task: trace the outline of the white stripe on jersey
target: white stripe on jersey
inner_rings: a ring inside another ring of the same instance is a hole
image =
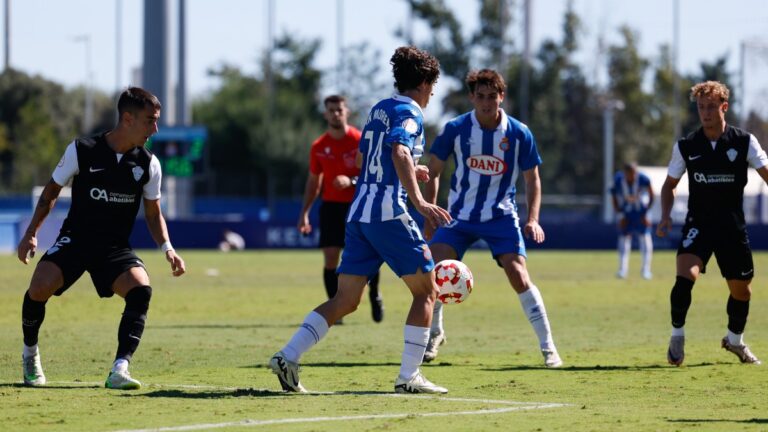
[[[473,209],[477,197],[478,187],[481,175],[475,171],[469,170],[461,177],[457,179],[462,179],[467,176],[468,184],[461,209],[457,216],[458,219],[468,220],[470,217],[470,213]],[[462,165],[466,164],[466,157],[482,154],[483,144],[483,133],[481,128],[476,124],[476,120],[473,112],[472,117],[472,127],[470,131],[469,144],[469,155],[466,155],[462,161]],[[457,183],[457,191],[459,194],[462,192],[461,183]]]
[[[385,193],[382,198],[381,207],[381,221],[387,221],[393,219],[394,215],[393,201],[392,196],[394,193],[394,186],[390,185],[386,185],[385,189]]]
[[[513,172],[510,179],[510,183],[507,188],[505,197],[502,201],[498,203],[498,208],[503,210],[503,214],[512,214],[516,220],[518,217],[514,203],[509,197],[512,193],[512,189],[515,187],[520,171],[517,162],[519,157],[520,147],[520,141],[516,137],[514,148],[514,159],[515,163],[511,168]],[[484,221],[488,219],[483,219]]]
[[[350,222],[352,220],[352,216],[356,213],[357,209],[360,204],[360,201],[364,199],[366,195],[368,184],[362,183],[357,186],[361,190],[352,203],[347,217],[347,222]]]

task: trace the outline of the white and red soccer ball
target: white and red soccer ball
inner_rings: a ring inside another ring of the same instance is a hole
[[[465,302],[472,291],[473,285],[473,277],[471,272],[467,266],[462,262],[457,260],[443,260],[438,263],[435,268],[435,280],[439,289],[438,300],[445,304],[455,304]]]

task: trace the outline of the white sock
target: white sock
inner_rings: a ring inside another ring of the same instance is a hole
[[[436,299],[434,304],[432,321],[431,326],[431,332],[443,332],[443,303]]]
[[[404,347],[399,375],[403,378],[408,379],[412,378],[417,372],[420,365],[421,365],[429,338],[430,328],[412,326],[406,324],[404,330]]]
[[[684,327],[677,328],[673,327],[672,328],[671,336],[685,336],[685,334]]]
[[[653,245],[652,238],[650,233],[646,233],[641,235],[639,239],[640,248],[642,256],[642,274],[651,273],[651,266],[653,249]]]
[[[124,372],[128,369],[129,361],[123,358],[118,358],[120,359],[116,359],[114,363],[111,371],[114,372]]]
[[[623,275],[626,275],[628,271],[629,259],[631,251],[632,237],[630,236],[619,236],[618,239],[619,271],[618,272]]]
[[[743,345],[743,332],[742,334],[738,334],[731,332],[733,331],[728,330],[727,332],[727,336],[728,340],[731,345],[736,345],[738,346]]]
[[[317,312],[311,311],[305,318],[305,320],[282,350],[287,360],[298,363],[301,356],[313,346],[319,342],[328,332],[329,328],[325,318]]]
[[[541,349],[553,349],[554,345],[549,322],[543,300],[539,291],[535,285],[531,284],[528,290],[520,294],[519,297],[522,307],[527,317],[538,337]]]
[[[26,358],[36,355],[39,353],[38,345],[36,344],[32,346],[28,346],[24,345],[23,350],[23,357]]]

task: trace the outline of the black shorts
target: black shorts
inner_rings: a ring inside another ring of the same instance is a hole
[[[144,264],[136,255],[127,242],[106,242],[67,232],[61,232],[55,243],[43,256],[40,261],[47,261],[56,264],[62,271],[64,283],[62,287],[56,291],[55,295],[60,295],[79,279],[85,271],[88,271],[95,288],[100,297],[111,297],[114,293],[111,286],[117,277],[131,268],[139,266],[144,268]]]
[[[323,201],[319,209],[320,231],[319,248],[330,247],[338,247],[343,248],[345,244],[345,235],[346,219],[351,203],[333,202],[329,202]]]
[[[700,258],[704,264],[703,273],[706,269],[706,265],[714,252],[722,276],[727,280],[751,280],[754,276],[753,260],[746,228],[737,226],[732,223],[726,224],[701,223],[694,221],[689,221],[683,226],[681,242],[676,254],[693,254]]]

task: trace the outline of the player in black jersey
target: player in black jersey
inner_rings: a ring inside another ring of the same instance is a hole
[[[747,233],[743,208],[743,194],[749,166],[754,168],[763,180],[768,184],[768,159],[754,135],[726,124],[725,115],[728,108],[729,90],[723,83],[708,81],[694,85],[691,90],[691,100],[696,102],[699,116],[702,126],[681,140],[674,146],[667,177],[661,191],[661,217],[656,234],[663,238],[670,230],[672,223],[670,215],[674,199],[674,191],[682,175],[687,171],[689,184],[688,211],[682,231],[683,236],[677,252],[677,278],[670,295],[672,331],[667,357],[670,364],[680,366],[684,359],[684,326],[694,283],[700,274],[705,272],[707,262],[714,253],[722,275],[726,280],[730,293],[727,303],[728,322],[726,335],[721,342],[721,347],[736,355],[742,363],[760,364],[760,360],[753,354],[743,340],[751,295],[750,283],[754,275],[753,261]]]
[[[52,295],[61,295],[87,270],[100,297],[110,297],[116,293],[125,299],[125,308],[119,325],[117,355],[105,384],[106,388],[137,389],[142,385],[129,375],[128,364],[141,339],[152,292],[146,269],[129,244],[129,238],[140,204],[144,205],[146,222],[153,239],[160,245],[175,277],[185,273],[185,263],[172,247],[160,205],[161,170],[158,159],[143,146],[156,131],[162,105],[155,96],[141,88],[130,87],[121,94],[117,106],[119,119],[115,129],[90,137],[77,139],[70,143],[42,193],[29,225],[18,247],[18,257],[25,265],[33,258],[37,245],[36,233],[52,209],[63,186],[72,181],[72,198],[71,207],[56,242],[46,253],[35,268],[29,288],[25,294],[22,309],[22,326],[24,338],[23,367],[25,385],[44,386],[46,379],[42,369],[38,347],[38,334],[45,315],[45,304]]]

